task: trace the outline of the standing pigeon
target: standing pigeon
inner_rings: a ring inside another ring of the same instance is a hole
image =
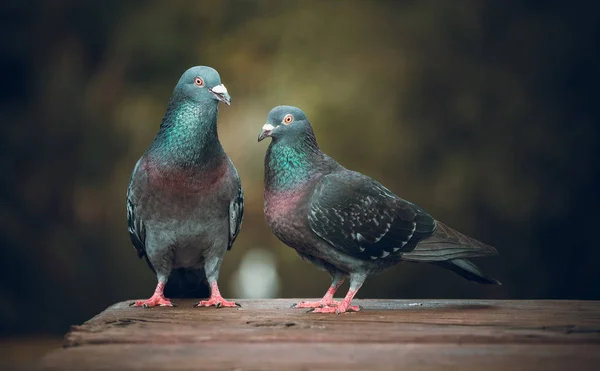
[[[158,282],[155,292],[148,300],[133,302],[134,307],[172,306],[171,301],[164,296],[163,291],[170,276],[177,271],[204,272],[211,289],[211,296],[209,300],[199,302],[197,306],[235,307],[235,302],[225,301],[219,291],[217,281],[224,254],[230,249],[240,229],[243,212],[243,196],[240,180],[236,169],[222,147],[217,134],[218,101],[230,104],[231,99],[216,70],[205,66],[189,68],[181,77],[174,90],[158,133],[153,142],[136,164],[131,177],[127,194],[127,208],[129,231],[132,242],[140,257],[145,257],[150,267],[156,274]],[[176,277],[196,277],[198,274],[183,274]]]
[[[314,313],[340,313],[359,310],[358,306],[350,306],[351,301],[368,276],[403,261],[432,263],[448,269],[471,281],[487,284],[501,284],[497,280],[485,276],[468,258],[498,254],[495,249],[460,233],[437,221],[421,208],[398,197],[378,182],[362,174],[347,169],[319,150],[310,122],[302,110],[289,106],[279,106],[272,109],[257,141],[272,137],[265,159],[265,174],[264,207],[267,223],[275,235],[283,242],[296,250],[301,257],[328,271],[332,277],[332,284],[323,298],[317,302],[302,302],[295,306],[302,308],[315,308]],[[348,276],[350,281],[349,291],[341,303],[334,302],[333,295]]]

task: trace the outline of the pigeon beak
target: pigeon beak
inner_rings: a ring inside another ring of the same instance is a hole
[[[272,131],[274,128],[274,126],[268,123],[263,126],[262,131],[259,135],[258,138],[258,142],[259,142],[268,137],[271,136]]]
[[[231,98],[226,88],[223,84],[220,84],[208,89],[215,97],[218,100],[228,105],[232,104],[231,103]]]

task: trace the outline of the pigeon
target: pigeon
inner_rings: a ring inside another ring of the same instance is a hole
[[[127,207],[128,227],[131,240],[140,258],[144,257],[159,281],[153,294],[149,299],[135,302],[130,305],[138,307],[173,306],[172,301],[164,296],[164,288],[170,277],[183,270],[190,274],[181,274],[176,277],[198,277],[197,272],[203,272],[211,290],[210,300],[201,301],[195,306],[233,307],[237,304],[221,297],[217,282],[221,265],[226,251],[230,250],[240,230],[243,214],[243,194],[237,170],[223,149],[217,134],[217,114],[219,101],[229,105],[232,100],[215,69],[205,66],[197,66],[189,69],[183,74],[175,87],[159,130],[153,142],[137,162],[132,173],[127,193]]]
[[[501,284],[496,279],[485,276],[468,258],[497,255],[496,249],[458,232],[438,221],[420,207],[397,196],[377,181],[360,173],[346,169],[319,149],[311,124],[302,109],[291,106],[278,106],[271,110],[258,138],[259,142],[268,137],[272,138],[266,153],[264,163],[264,211],[267,224],[278,239],[295,250],[304,259],[327,271],[332,276],[332,283],[322,300],[314,302],[302,302],[294,305],[299,308],[311,308],[314,313],[341,313],[360,310],[351,301],[368,276],[381,271],[403,261],[431,263],[450,270],[471,281],[484,284]],[[333,296],[347,277],[350,283],[349,291],[341,303],[334,301]]]

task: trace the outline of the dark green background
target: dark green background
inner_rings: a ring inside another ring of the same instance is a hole
[[[215,66],[233,97],[233,106],[220,108],[219,131],[223,145],[238,168],[246,195],[246,213],[241,234],[225,261],[220,279],[223,293],[232,297],[231,278],[245,254],[255,247],[272,251],[281,280],[280,297],[321,297],[329,283],[327,275],[304,262],[272,236],[265,223],[262,208],[263,157],[267,145],[255,141],[271,107],[282,104],[298,105],[309,115],[322,149],[344,165],[376,178],[400,196],[419,204],[448,225],[497,247],[501,256],[480,262],[487,272],[504,282],[502,287],[477,286],[435,267],[403,264],[368,280],[357,297],[416,298],[561,298],[600,299],[598,230],[598,67],[599,11],[574,1],[222,1],[3,1],[0,6],[0,118],[0,334],[33,333],[61,333],[118,300],[149,296],[156,280],[130,244],[126,226],[125,193],[131,169],[156,132],[172,90],[182,71],[193,65]]]

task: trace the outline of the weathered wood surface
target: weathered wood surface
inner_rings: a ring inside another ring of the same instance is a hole
[[[38,366],[44,370],[144,369],[149,370],[167,369],[256,370],[439,370],[600,370],[600,302],[578,301],[388,300],[355,300],[363,308],[362,312],[339,315],[314,314],[302,309],[291,309],[289,305],[300,300],[287,299],[267,300],[239,300],[243,309],[192,308],[194,300],[176,300],[178,307],[145,309],[128,307],[127,302],[115,304],[81,326],[74,326],[65,338],[65,348],[54,352],[43,358]]]

